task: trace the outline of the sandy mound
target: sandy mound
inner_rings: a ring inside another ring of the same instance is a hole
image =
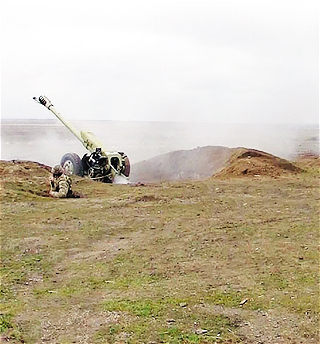
[[[50,174],[51,167],[36,162],[12,160],[13,161],[0,161],[1,189],[1,198],[10,198],[16,200],[25,197],[47,196],[47,189],[48,191],[47,181]]]
[[[12,180],[19,180],[19,179],[23,180],[26,178],[31,179],[34,177],[47,177],[51,169],[51,167],[45,165],[40,163],[28,161],[13,160],[11,161],[0,161],[0,169],[1,181]]]
[[[252,149],[240,148],[234,152],[230,158],[226,167],[219,172],[213,175],[213,178],[225,178],[253,176],[265,176],[274,178],[290,174],[290,175],[302,172],[302,169],[290,162],[286,160],[265,152]]]

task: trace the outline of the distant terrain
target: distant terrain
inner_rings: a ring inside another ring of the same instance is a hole
[[[200,147],[193,150],[176,152],[145,161],[140,172],[137,168],[134,176],[138,182],[125,185],[105,184],[73,176],[73,187],[82,197],[75,199],[53,199],[48,196],[48,180],[50,166],[41,162],[16,160],[0,161],[1,187],[1,297],[0,331],[1,341],[9,343],[213,343],[319,344],[319,155],[304,154],[292,162],[260,150],[243,148],[233,150],[223,147]],[[144,181],[147,177],[147,169],[156,182]],[[186,180],[158,181],[178,177]]]

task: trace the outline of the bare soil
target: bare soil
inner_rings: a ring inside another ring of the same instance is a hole
[[[265,152],[253,149],[240,148],[235,151],[227,162],[227,166],[218,173],[214,174],[213,178],[222,178],[243,177],[247,176],[252,177],[273,177],[271,178],[280,177],[286,175],[300,174],[303,170],[295,164],[285,159],[280,158]]]

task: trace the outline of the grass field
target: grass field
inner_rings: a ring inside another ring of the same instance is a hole
[[[75,180],[74,188],[86,197],[75,199],[53,199],[41,196],[45,188],[46,170],[41,169],[29,179],[20,171],[2,179],[1,230],[1,286],[2,306],[0,327],[3,341],[11,343],[290,343],[319,343],[319,168],[295,176],[275,179],[267,178],[254,179],[250,178],[142,185],[109,185],[81,179]]]

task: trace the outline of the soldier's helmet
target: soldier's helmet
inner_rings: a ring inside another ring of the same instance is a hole
[[[63,168],[59,165],[54,165],[56,166],[52,167],[51,173],[55,175],[62,175],[64,172]]]

